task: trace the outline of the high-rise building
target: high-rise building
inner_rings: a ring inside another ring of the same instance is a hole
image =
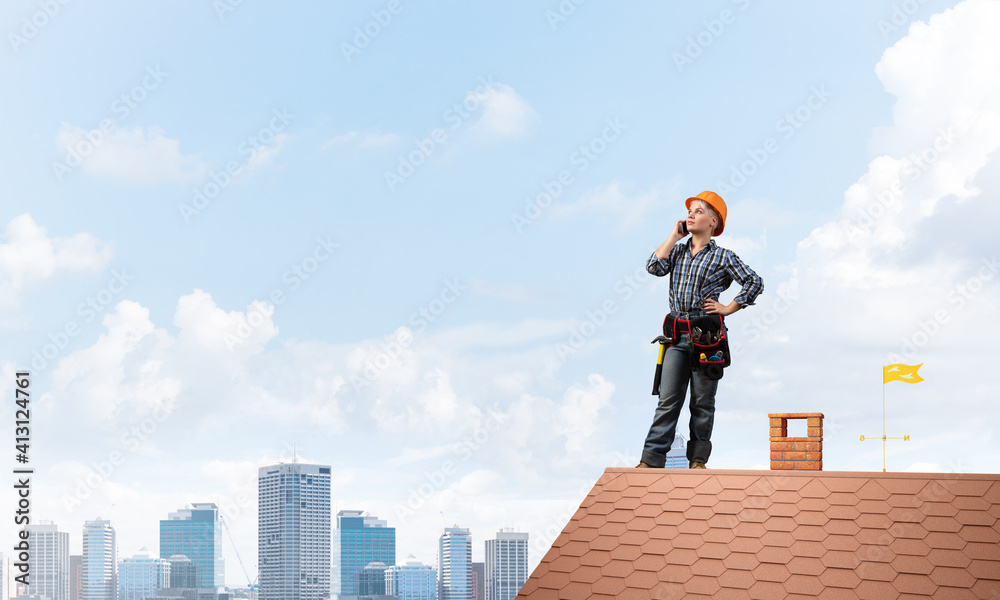
[[[676,435],[673,443],[665,458],[664,468],[680,468],[687,469],[689,465],[686,452],[686,439],[680,434]]]
[[[0,600],[9,600],[17,595],[14,578],[15,576],[12,572],[12,561],[10,555],[6,553],[0,553]]]
[[[156,595],[157,590],[170,587],[170,569],[171,565],[166,559],[150,557],[144,549],[132,557],[122,560],[119,565],[118,580],[118,600],[141,600],[147,597]]]
[[[438,600],[472,600],[472,539],[469,530],[456,525],[451,528],[445,528],[444,532],[439,539],[438,564]]]
[[[472,583],[473,591],[472,600],[485,600],[485,565],[481,562],[472,562]]]
[[[70,591],[69,600],[82,600],[82,555],[70,555],[70,568]]]
[[[159,557],[168,560],[171,556],[179,554],[186,556],[193,562],[197,571],[197,588],[217,588],[225,585],[225,568],[221,543],[222,537],[221,524],[218,508],[214,503],[195,503],[189,508],[184,508],[169,514],[167,519],[160,521]]]
[[[437,575],[435,569],[431,566],[425,565],[415,560],[411,554],[404,565],[389,566],[385,571],[385,595],[395,596],[400,600],[437,600]]]
[[[170,574],[169,585],[164,587],[183,589],[198,588],[198,573],[196,565],[187,556],[180,554],[176,554],[171,556],[167,559],[170,564]]]
[[[85,522],[83,530],[83,579],[82,590],[83,600],[117,600],[116,533],[109,520],[98,519]]]
[[[330,466],[291,463],[261,467],[258,472],[259,495],[258,524],[258,558],[262,598],[269,600],[324,600],[330,596],[331,556]]]
[[[358,595],[362,596],[371,595],[385,595],[385,577],[384,575],[387,565],[381,562],[372,562],[365,566],[360,572],[358,576],[358,586],[359,590]]]
[[[495,539],[488,539],[485,543],[485,600],[513,600],[528,578],[528,533],[515,532],[509,529],[505,529],[498,532]]]
[[[366,565],[373,562],[380,562],[388,566],[395,566],[395,529],[387,526],[385,521],[355,510],[342,510],[337,513],[337,527],[334,533],[333,543],[334,565],[333,571],[334,589],[341,595],[359,595],[359,575]]]
[[[41,595],[53,600],[69,600],[70,584],[69,557],[69,533],[59,531],[57,525],[49,521],[41,521],[36,524],[25,525],[25,529],[28,533],[31,551],[28,562],[30,574],[29,585],[25,591],[26,595]]]

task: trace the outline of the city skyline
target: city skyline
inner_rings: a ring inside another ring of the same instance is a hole
[[[472,560],[484,561],[483,535],[508,526],[529,533],[529,564],[534,566],[605,468],[636,465],[657,399],[650,393],[670,282],[645,270],[646,261],[685,212],[685,198],[714,189],[728,204],[725,232],[716,239],[764,278],[757,303],[726,317],[733,360],[719,384],[709,469],[768,468],[768,412],[824,412],[824,470],[881,471],[884,448],[870,439],[886,428],[885,464],[893,472],[992,472],[1000,462],[1000,422],[994,382],[955,375],[988,373],[1000,350],[971,351],[967,332],[999,333],[991,312],[1000,299],[1000,263],[992,224],[999,220],[1000,102],[991,73],[1000,71],[998,0],[846,0],[837,3],[536,1],[411,3],[392,0],[287,5],[233,0],[119,4],[8,0],[0,11],[0,69],[5,75],[0,136],[0,373],[10,399],[16,372],[30,371],[31,516],[70,532],[70,554],[81,555],[83,522],[100,517],[114,522],[120,557],[158,548],[159,521],[193,501],[219,506],[226,585],[248,586],[258,572],[258,469],[284,461],[330,465],[330,511],[364,510],[396,528],[397,554],[435,565],[441,528],[457,523],[476,534]],[[920,385],[889,384],[882,404],[882,365],[922,364]],[[0,539],[15,540],[18,529],[9,519],[0,524]],[[0,409],[12,425],[20,408],[8,401]]]
[[[107,593],[107,582],[114,580],[118,600],[137,600],[155,590],[168,587],[197,588],[197,572],[191,560],[179,554],[172,557],[191,565],[192,585],[170,585],[175,575],[170,560],[151,556],[147,547],[130,556],[117,559],[112,568],[108,561],[109,553],[117,554],[115,541],[117,533],[112,522],[106,519],[88,520],[82,538],[87,538],[91,557],[89,566],[90,595]],[[528,534],[507,528],[497,531],[495,537],[484,540],[489,569],[488,581],[493,581],[495,590],[516,591],[527,577],[527,546]],[[449,567],[447,578],[448,596],[457,600],[474,594],[472,572],[477,563],[468,563],[468,570],[463,567],[472,552],[474,536],[468,528],[446,527],[437,545]],[[408,591],[407,598],[425,600],[429,590],[436,596],[445,583],[436,567],[417,562],[411,554],[403,565],[383,565],[385,573],[380,573],[384,585]],[[29,526],[37,549],[36,562],[41,558],[48,561],[53,547],[68,551],[69,533],[58,531],[58,523],[45,523]],[[394,529],[386,527],[386,523],[362,511],[340,511],[337,519],[344,519],[350,528]],[[173,522],[188,520],[194,508],[214,514],[217,509],[214,504],[192,503],[190,508],[183,508],[171,514]],[[261,468],[262,473],[276,475],[275,468],[285,463]],[[37,539],[41,534],[59,540],[54,544]],[[67,566],[74,557],[82,560],[83,556],[67,555]],[[469,576],[467,582],[460,577],[466,570]],[[304,465],[313,468],[318,473],[322,467],[315,465]],[[494,593],[493,600],[502,600],[503,596]],[[219,586],[211,589],[233,588],[235,586]],[[177,532],[169,532],[172,538],[177,538]],[[44,568],[32,572],[46,573]],[[64,584],[69,588],[69,577]],[[335,568],[331,559],[331,571]]]

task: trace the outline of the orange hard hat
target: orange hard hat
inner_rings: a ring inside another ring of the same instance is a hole
[[[714,209],[718,214],[720,218],[717,226],[713,233],[714,236],[721,235],[724,229],[727,212],[727,208],[724,200],[714,192],[708,191],[703,191],[696,196],[688,198],[685,202],[686,207],[690,210],[691,201],[700,200],[704,201]]]

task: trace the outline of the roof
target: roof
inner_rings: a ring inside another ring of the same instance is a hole
[[[1000,598],[1000,475],[802,471],[694,470],[609,468],[604,472],[519,593],[517,599],[612,599],[845,598]]]

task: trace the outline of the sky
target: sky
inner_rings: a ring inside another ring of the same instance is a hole
[[[532,569],[605,468],[635,466],[657,401],[650,391],[670,281],[646,273],[645,262],[685,212],[683,199],[710,189],[729,205],[725,231],[718,239],[764,279],[757,303],[727,318],[734,357],[719,387],[710,469],[768,469],[768,412],[823,412],[825,471],[881,471],[883,434],[910,438],[885,443],[888,471],[996,473],[1000,462],[996,369],[1000,163],[1000,0],[847,0],[839,3],[514,1],[501,3],[374,1],[284,5],[231,0],[130,3],[11,0],[0,11],[0,377],[10,469],[14,463],[15,372],[30,371],[31,521],[51,520],[70,533],[72,552],[79,553],[82,522],[103,516],[117,527],[119,558],[158,548],[158,520],[193,502],[217,502],[226,518],[226,582],[237,587],[257,578],[257,468],[291,460],[332,466],[332,510],[366,510],[397,529],[397,556],[436,565],[436,541],[445,526],[472,530],[474,560],[483,560],[483,541],[503,527],[529,532]],[[883,364],[920,366],[921,384],[881,383]],[[18,499],[6,484],[0,502],[13,514]],[[5,517],[0,533],[12,545],[17,531]]]

